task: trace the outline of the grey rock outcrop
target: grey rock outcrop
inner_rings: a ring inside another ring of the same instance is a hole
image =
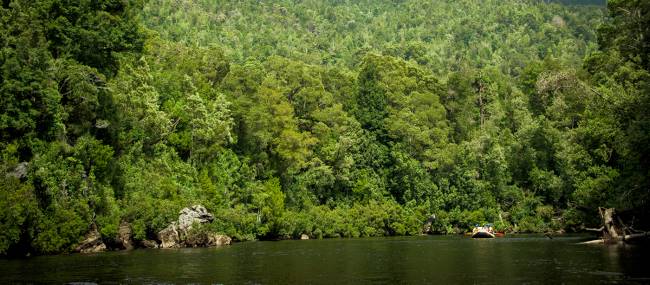
[[[204,232],[200,233],[193,233],[187,236],[183,243],[187,247],[209,247],[227,245],[231,244],[231,238],[227,236],[208,232]]]
[[[127,222],[122,222],[119,227],[118,232],[117,240],[121,245],[124,249],[129,250],[133,249],[132,230],[131,225]]]
[[[143,240],[140,242],[140,246],[144,248],[159,248],[159,244],[155,241],[151,240]]]
[[[93,224],[90,231],[86,234],[85,238],[75,249],[76,252],[87,253],[93,253],[106,251],[107,247],[103,242],[101,238],[101,234],[98,231],[95,225]]]
[[[181,241],[181,237],[179,231],[178,232],[179,227],[176,222],[172,222],[169,226],[162,230],[158,234],[158,238],[161,242],[160,247],[163,248],[172,248],[181,247],[180,243]]]
[[[207,246],[216,246],[229,245],[232,243],[232,239],[226,235],[222,235],[211,233],[212,234],[208,234],[208,237]]]
[[[183,229],[191,227],[193,223],[198,223],[200,224],[212,222],[214,220],[214,216],[208,212],[206,208],[200,205],[196,205],[189,208],[183,208],[179,213],[178,226]]]
[[[161,242],[160,247],[165,248],[194,247],[202,247],[226,245],[231,243],[231,239],[227,236],[206,232],[195,233],[191,231],[194,224],[203,224],[213,222],[214,216],[208,212],[206,208],[200,205],[196,205],[189,208],[185,208],[180,211],[178,221],[173,222],[158,233],[158,238]]]

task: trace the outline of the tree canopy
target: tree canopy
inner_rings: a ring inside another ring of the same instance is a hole
[[[132,224],[135,240],[153,239],[184,207],[200,203],[216,215],[208,230],[224,233],[238,240],[296,238],[304,234],[317,238],[420,234],[427,219],[434,213],[433,233],[460,233],[477,223],[492,222],[499,229],[516,232],[577,231],[593,224],[598,206],[614,207],[648,218],[650,143],[650,5],[645,1],[609,1],[608,6],[559,4],[533,0],[387,1],[252,1],[123,1],[5,0],[0,11],[0,254],[45,254],[71,251],[91,227],[97,227],[105,239],[115,238],[121,221]]]

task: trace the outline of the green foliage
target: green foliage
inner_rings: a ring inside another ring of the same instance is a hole
[[[196,233],[219,232],[241,240],[297,238],[304,234],[314,238],[419,235],[426,220],[435,213],[432,229],[438,233],[461,233],[480,223],[494,223],[498,230],[533,232],[585,227],[597,206],[615,207],[648,217],[649,116],[648,4],[643,1],[609,1],[608,18],[595,6],[566,6],[546,1],[287,1],[111,1],[12,1],[2,3],[0,40],[0,254],[53,253],[71,251],[89,229],[96,226],[105,239],[114,238],[123,220],[132,224],[135,240],[155,239],[158,232],[175,220],[181,208],[200,203],[216,216],[214,223],[202,226]]]
[[[91,218],[88,206],[82,201],[76,201],[61,205],[51,206],[46,209],[35,227],[35,231],[38,233],[32,242],[32,246],[37,252],[46,253],[69,252],[77,244],[89,228]]]
[[[40,212],[38,206],[33,190],[29,184],[21,183],[17,178],[8,178],[1,181],[0,188],[0,205],[3,209],[0,214],[0,254],[5,254],[13,252],[18,252],[26,250],[17,247],[24,246],[24,243],[29,241],[34,235],[34,224],[40,216]]]

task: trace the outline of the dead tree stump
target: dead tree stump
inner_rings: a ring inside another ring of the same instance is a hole
[[[589,244],[596,243],[616,244],[617,243],[639,241],[647,241],[650,236],[650,232],[646,231],[639,231],[625,225],[622,218],[617,214],[615,208],[604,208],[600,207],[598,208],[602,223],[602,227],[598,229],[586,229],[593,231],[598,231],[602,233],[602,239],[585,242]]]
[[[616,213],[614,208],[603,208],[599,207],[599,211],[601,219],[603,225],[602,230],[603,234],[603,238],[605,242],[617,242],[621,240],[621,237],[625,235],[624,231],[621,229],[621,225],[618,225],[617,222],[618,221],[615,217]]]

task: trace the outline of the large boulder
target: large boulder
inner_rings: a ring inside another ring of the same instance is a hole
[[[169,226],[162,230],[158,234],[158,239],[161,241],[160,246],[162,248],[174,248],[181,247],[181,238],[178,229],[179,229],[176,222],[172,222]]]
[[[76,252],[87,253],[93,253],[106,251],[107,247],[103,242],[101,238],[101,234],[98,232],[97,227],[93,224],[90,231],[86,234],[84,239],[75,249]]]
[[[214,220],[214,216],[208,212],[206,208],[200,205],[196,205],[189,208],[183,208],[179,213],[178,226],[182,229],[186,229],[190,227],[195,223],[203,224],[204,223],[209,223]]]
[[[158,239],[161,241],[160,248],[198,247],[204,247],[226,245],[232,243],[229,237],[208,232],[191,232],[193,225],[209,223],[214,220],[214,216],[208,212],[206,208],[200,205],[196,205],[191,207],[185,208],[180,211],[178,221],[173,222],[158,233]]]

